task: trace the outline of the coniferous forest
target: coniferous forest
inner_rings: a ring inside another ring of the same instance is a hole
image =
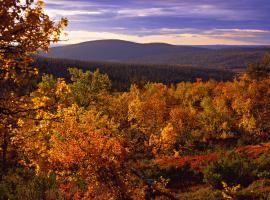
[[[26,1],[24,5],[20,1],[2,0],[0,4],[0,28],[0,200],[35,200],[80,199],[121,200],[132,199],[137,200],[164,199],[205,200],[226,199],[265,200],[270,199],[270,55],[266,54],[260,59],[248,65],[244,73],[236,74],[228,71],[190,67],[164,66],[153,65],[82,62],[70,60],[38,58],[32,56],[39,50],[48,50],[50,43],[59,41],[61,33],[68,23],[67,19],[63,18],[56,22],[52,21],[44,11],[42,1]]]
[[[98,69],[101,73],[104,73],[108,75],[111,81],[112,85],[112,89],[118,91],[126,91],[130,88],[131,84],[137,84],[139,87],[149,82],[163,83],[167,85],[175,84],[181,82],[195,82],[198,78],[206,81],[211,79],[224,81],[228,80],[232,80],[237,74],[242,73],[241,71],[237,72],[233,72],[232,70],[217,69],[211,68],[203,68],[192,66],[163,65],[153,64],[143,64],[127,63],[105,62],[89,62],[74,60],[61,59],[51,58],[35,57],[35,61],[34,65],[39,66],[39,75],[38,80],[40,80],[43,74],[51,74],[56,77],[60,77],[65,78],[69,82],[71,77],[68,71],[68,68],[76,68],[80,69],[84,71],[94,71]]]

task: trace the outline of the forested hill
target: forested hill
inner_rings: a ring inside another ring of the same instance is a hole
[[[74,60],[64,59],[48,58],[36,57],[36,64],[39,68],[41,73],[39,74],[51,74],[57,77],[63,77],[69,79],[69,74],[67,69],[72,67],[81,69],[95,71],[93,70],[99,69],[102,73],[106,73],[112,81],[113,89],[120,90],[126,90],[130,87],[131,83],[142,84],[149,82],[159,82],[163,83],[168,84],[178,83],[184,81],[189,81],[194,82],[198,78],[202,78],[202,80],[207,80],[211,79],[220,80],[230,80],[236,75],[232,72],[227,70],[217,69],[201,68],[190,66],[169,65],[161,64],[130,64],[126,63],[106,62],[90,62]]]
[[[161,43],[156,43],[142,44],[119,40],[99,40],[64,46],[51,48],[48,54],[40,54],[43,56],[54,58],[59,58],[72,59],[84,61],[107,61],[135,63],[167,64],[174,65],[176,64],[189,66],[189,65],[201,67],[220,68],[234,69],[235,68],[244,68],[248,63],[253,62],[261,57],[265,53],[270,51],[270,47],[245,47],[213,48],[209,48],[206,46],[197,47],[185,46],[180,46]]]

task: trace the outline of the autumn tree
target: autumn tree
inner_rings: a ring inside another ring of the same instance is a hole
[[[212,99],[209,97],[204,98],[201,104],[203,110],[204,111],[199,114],[199,120],[198,120],[200,124],[201,139],[205,141],[207,141],[210,139],[224,139],[231,136],[231,129],[233,117],[231,114],[230,109],[226,104],[226,100],[221,97],[223,96],[219,96]]]
[[[37,52],[37,50],[43,50],[47,51],[51,42],[57,42],[60,37],[60,33],[63,27],[67,25],[67,21],[64,17],[57,23],[53,22],[43,10],[43,0],[38,0],[34,5],[34,0],[28,0],[24,2],[17,0],[2,0],[0,4],[0,16],[1,20],[0,25],[0,43],[1,73],[1,80],[11,78],[18,79],[18,72],[27,74],[31,71],[35,71],[35,69],[29,67],[29,63],[31,59],[30,55]]]
[[[60,78],[56,79],[51,76],[44,76],[36,91],[32,92],[30,96],[33,108],[42,106],[47,109],[39,109],[34,112],[31,119],[29,118],[20,120],[17,136],[13,141],[17,145],[22,147],[20,153],[22,154],[20,162],[26,166],[32,166],[38,175],[47,174],[55,174],[60,184],[59,188],[68,199],[71,198],[87,199],[91,198],[100,199],[105,199],[113,197],[115,199],[143,199],[145,195],[145,184],[154,187],[158,190],[162,191],[163,188],[143,179],[142,173],[135,164],[133,152],[130,148],[129,140],[125,133],[128,129],[123,130],[120,122],[123,120],[121,114],[127,114],[127,110],[122,110],[119,117],[113,112],[108,115],[103,111],[107,109],[97,104],[86,107],[77,103],[71,94],[74,83],[67,84],[64,80]],[[123,99],[129,99],[125,95],[121,98],[116,94],[115,98]],[[108,99],[115,103],[113,96]],[[161,192],[162,195],[170,195],[166,192]],[[166,148],[172,143],[168,143],[164,144]],[[112,111],[111,105],[108,104],[109,110]],[[89,90],[93,87],[88,83]],[[98,94],[103,94],[102,89]],[[166,133],[164,132],[166,142]]]
[[[17,0],[2,0],[0,3],[0,83],[0,118],[1,143],[2,141],[1,150],[2,157],[1,164],[4,172],[7,170],[7,154],[11,138],[15,136],[11,133],[13,128],[17,126],[16,122],[19,116],[22,115],[27,116],[27,112],[33,109],[25,106],[26,102],[24,97],[26,94],[24,90],[31,75],[37,74],[37,68],[32,63],[32,59],[31,55],[36,53],[39,50],[43,50],[47,51],[51,42],[57,42],[60,38],[60,33],[67,24],[67,20],[63,18],[58,22],[53,22],[43,10],[43,1],[39,0],[35,2],[32,0],[21,1]]]
[[[128,119],[134,132],[134,137],[137,137],[137,142],[141,143],[140,148],[145,146],[147,151],[149,146],[149,139],[155,137],[155,136],[159,137],[162,128],[166,127],[166,117],[168,117],[168,110],[166,106],[167,90],[166,86],[162,84],[147,84],[141,91],[135,86],[131,87],[131,92],[132,99],[129,104]]]
[[[197,117],[197,113],[195,109],[190,108],[181,106],[175,106],[177,107],[171,109],[170,112],[170,122],[173,126],[175,131],[176,131],[177,137],[177,141],[176,141],[180,149],[184,145],[190,142],[193,138],[192,132],[198,127]]]
[[[230,84],[230,87],[232,91],[230,95],[232,100],[232,108],[236,115],[237,116],[234,121],[238,127],[241,133],[246,136],[245,138],[247,139],[251,137],[254,142],[254,139],[258,140],[265,139],[269,138],[269,114],[270,110],[269,105],[270,94],[269,89],[270,80],[266,79],[258,81],[259,80],[250,80],[248,76],[244,76],[238,81],[236,81]]]

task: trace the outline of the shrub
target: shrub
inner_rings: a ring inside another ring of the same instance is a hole
[[[52,175],[46,176],[38,176],[31,170],[27,170],[20,168],[15,169],[17,170],[10,170],[7,175],[3,176],[0,182],[0,200],[11,199],[26,199],[30,200],[43,199],[60,199],[58,200],[64,199],[61,193],[58,188],[59,187],[56,181],[56,177]]]
[[[179,199],[186,200],[222,200],[223,198],[220,191],[214,191],[210,189],[212,188],[199,188],[199,189],[195,191],[185,192],[187,193],[182,193],[179,195]]]
[[[222,182],[226,183],[230,186],[235,186],[240,184],[242,186],[240,187],[245,187],[249,185],[254,179],[254,175],[253,170],[254,165],[248,159],[246,154],[241,153],[241,154],[232,153],[224,157],[222,157],[218,160],[211,163],[210,163],[204,172],[204,179],[206,183],[210,184],[213,188],[218,189],[223,189]]]
[[[270,150],[267,151],[261,155],[257,161],[256,162],[257,169],[256,170],[256,174],[258,177],[259,178],[270,178]]]
[[[158,179],[161,177],[168,179],[168,187],[172,187],[177,183],[182,183],[187,181],[191,181],[197,174],[191,169],[190,164],[191,163],[186,162],[181,166],[172,166],[174,165],[168,166],[164,166],[152,165],[146,168],[144,168],[144,174],[148,177],[152,179]]]
[[[269,189],[270,184],[270,180],[266,180],[267,179],[263,180],[259,180],[255,181],[246,188],[241,191],[238,193],[237,194],[235,198],[237,200],[269,200],[270,198],[270,187]]]
[[[179,182],[184,181],[188,178],[191,178],[194,174],[193,170],[190,167],[190,163],[186,162],[181,166],[180,167],[176,166],[170,166],[165,168],[161,168],[160,171],[161,176],[162,176],[166,178],[170,179],[169,183],[175,182]]]

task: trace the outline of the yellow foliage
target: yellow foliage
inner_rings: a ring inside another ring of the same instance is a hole
[[[223,198],[226,200],[234,200],[235,198],[235,196],[240,189],[241,189],[241,185],[239,184],[235,186],[231,186],[231,187],[226,184],[228,183],[222,182],[223,189],[222,194]]]
[[[58,24],[50,20],[49,16],[44,13],[43,8],[44,4],[42,0],[38,0],[34,5],[34,1],[24,1],[2,0],[0,6],[1,19],[0,22],[0,60],[1,80],[13,79],[19,83],[24,81],[24,75],[37,74],[37,67],[30,67],[29,64],[33,61],[30,55],[37,52],[37,50],[48,50],[51,41],[55,42],[59,41],[61,32],[66,25],[67,27],[67,18],[61,18]]]
[[[170,146],[174,144],[176,140],[177,135],[176,134],[174,131],[174,129],[171,123],[168,123],[166,127],[161,131],[161,142],[162,142],[164,146]]]

